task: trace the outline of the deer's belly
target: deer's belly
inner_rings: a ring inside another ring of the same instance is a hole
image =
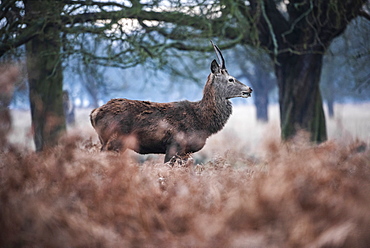
[[[197,132],[179,132],[178,134],[169,136],[169,135],[164,134],[160,136],[147,134],[145,137],[141,135],[137,136],[137,145],[133,150],[141,154],[145,154],[156,153],[163,154],[167,153],[170,149],[175,151],[179,154],[183,154],[196,152],[203,148],[206,142],[207,136]]]
[[[141,145],[134,149],[135,151],[141,154],[152,154],[150,153],[165,154],[166,152],[166,147],[162,145],[157,144],[157,145],[153,146],[155,145],[150,146],[146,145]]]

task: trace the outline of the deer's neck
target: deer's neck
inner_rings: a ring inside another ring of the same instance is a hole
[[[231,102],[227,99],[220,96],[212,84],[213,77],[211,73],[210,75],[203,92],[203,97],[201,101],[199,101],[199,118],[203,123],[205,128],[212,134],[217,132],[221,130],[224,126],[232,113],[232,106]]]

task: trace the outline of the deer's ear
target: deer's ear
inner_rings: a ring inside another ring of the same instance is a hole
[[[220,67],[217,62],[216,60],[213,60],[211,64],[211,71],[214,75],[215,74],[220,72]]]

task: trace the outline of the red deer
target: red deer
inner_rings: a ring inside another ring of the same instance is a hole
[[[157,153],[161,154],[165,154],[165,162],[168,162],[174,156],[185,157],[189,154],[196,152],[203,148],[208,137],[218,132],[224,127],[232,112],[232,105],[229,99],[237,97],[247,98],[251,96],[252,89],[234,78],[230,76],[225,66],[225,61],[219,48],[211,42],[215,50],[220,65],[214,59],[211,64],[211,71],[203,91],[203,98],[196,102],[184,101],[165,103],[161,103],[123,99],[113,99],[104,105],[93,110],[90,115],[90,119],[93,126],[98,134],[102,146],[101,151],[110,150],[123,151],[127,148],[131,149],[141,154]]]

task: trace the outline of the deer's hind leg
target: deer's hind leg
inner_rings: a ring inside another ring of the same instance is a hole
[[[123,146],[123,141],[119,139],[111,139],[113,140],[109,140],[107,144],[107,150],[118,152],[122,152],[126,150],[124,144]]]
[[[102,145],[101,150],[102,151],[108,151],[123,152],[125,149],[125,147],[123,143],[123,140],[119,139],[118,139],[116,135],[113,135],[107,140],[106,141],[99,137],[100,140]]]
[[[98,137],[101,144],[102,145],[100,151],[106,151],[107,150],[106,147],[107,142],[105,142],[103,138],[99,135]]]

